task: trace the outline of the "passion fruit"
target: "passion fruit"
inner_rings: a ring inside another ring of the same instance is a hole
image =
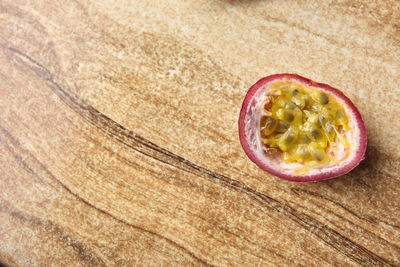
[[[248,90],[242,105],[239,120],[239,137],[242,146],[249,159],[262,169],[267,172],[283,179],[299,182],[319,181],[336,177],[346,174],[358,165],[364,157],[367,141],[365,126],[359,111],[353,103],[340,91],[326,84],[318,83],[295,74],[274,74],[261,79]]]

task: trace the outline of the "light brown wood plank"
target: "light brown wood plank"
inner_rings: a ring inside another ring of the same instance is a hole
[[[400,139],[399,135],[400,89],[400,5],[398,1],[367,3],[360,1],[180,1],[67,1],[20,1],[0,1],[0,262],[13,266],[45,264],[84,266],[103,265],[180,265],[355,266],[395,266],[400,264]],[[238,113],[247,88],[263,76],[281,72],[294,72],[342,89],[359,108],[366,124],[369,142],[366,158],[357,169],[340,178],[311,184],[298,184],[280,180],[261,171],[247,159],[239,144],[237,130]]]

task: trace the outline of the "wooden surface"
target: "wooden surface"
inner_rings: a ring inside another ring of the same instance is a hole
[[[227,0],[147,1],[56,1],[0,0],[0,262],[12,266],[54,265],[75,266],[123,265],[312,266],[400,266],[400,6],[399,1],[312,1]],[[340,178],[316,183],[298,184],[281,180],[264,173],[247,159],[238,141],[237,119],[242,101],[248,87],[264,76],[283,72],[296,73],[341,89],[358,107],[365,120],[369,140],[366,158],[357,169]]]

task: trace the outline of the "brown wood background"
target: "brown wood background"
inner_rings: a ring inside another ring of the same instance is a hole
[[[54,265],[75,266],[123,265],[312,266],[400,266],[400,2],[395,0],[379,1],[348,0],[344,1],[199,0],[165,1],[118,1],[108,0],[90,1],[0,0],[0,262],[12,266]],[[283,72],[296,73],[341,89],[354,101],[364,118],[369,140],[366,158],[357,169],[340,178],[316,183],[298,184],[281,180],[261,171],[247,159],[238,142],[237,120],[242,100],[248,87],[264,76]]]

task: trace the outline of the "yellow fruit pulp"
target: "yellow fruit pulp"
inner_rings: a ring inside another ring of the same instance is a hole
[[[350,130],[348,124],[348,119],[344,110],[329,93],[290,81],[280,81],[272,84],[270,93],[267,95],[262,107],[263,109],[260,119],[260,134],[262,138],[263,144],[266,148],[276,148],[282,151],[282,157],[285,162],[298,162],[304,164],[311,163],[324,164],[331,160],[335,160],[334,149],[335,144],[340,143],[346,148],[350,147],[344,133]]]

